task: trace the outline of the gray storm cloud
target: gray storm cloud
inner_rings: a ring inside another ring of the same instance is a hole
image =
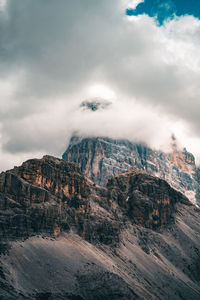
[[[92,0],[78,1],[60,0],[29,0],[23,1],[7,0],[6,5],[0,15],[0,146],[0,157],[1,169],[11,166],[24,158],[49,153],[56,155],[61,155],[71,134],[79,130],[81,134],[98,135],[109,135],[113,137],[123,137],[146,142],[153,147],[161,147],[174,130],[183,144],[197,155],[200,143],[199,136],[200,61],[199,57],[200,43],[200,21],[191,16],[186,16],[169,21],[159,28],[153,19],[147,16],[129,17],[125,16],[125,8],[135,1],[109,0],[94,1]],[[90,97],[88,89],[98,85],[102,87],[93,92],[94,97],[111,97],[104,93],[106,89],[111,90],[113,105],[104,112],[100,112],[95,115],[78,110],[80,102]]]

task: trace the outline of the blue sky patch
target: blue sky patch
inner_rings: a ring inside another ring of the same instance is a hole
[[[162,25],[165,20],[169,18],[173,18],[174,14],[178,16],[188,15],[192,15],[195,17],[200,18],[200,1],[198,0],[145,0],[144,2],[137,5],[136,9],[128,8],[127,7],[126,14],[126,15],[131,16],[135,16],[143,14],[147,14],[151,17],[155,17],[159,24],[160,25]]]

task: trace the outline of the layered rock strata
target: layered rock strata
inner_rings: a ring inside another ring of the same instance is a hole
[[[0,243],[1,247],[0,264],[0,299],[5,300],[31,300],[35,299],[68,300],[109,299],[117,300],[140,299],[178,299],[197,300],[200,296],[199,282],[200,278],[200,228],[199,224],[200,210],[191,204],[186,197],[172,188],[163,180],[143,171],[131,171],[110,179],[106,187],[99,187],[83,175],[75,164],[49,156],[45,156],[41,159],[33,159],[26,162],[21,166],[0,174]]]
[[[97,184],[102,186],[106,186],[107,182],[111,177],[120,175],[122,173],[135,169],[143,170],[165,180],[174,188],[183,193],[194,203],[200,203],[199,198],[199,182],[194,156],[185,149],[181,149],[177,146],[175,138],[172,137],[171,149],[169,153],[153,150],[145,145],[131,142],[127,140],[116,140],[108,138],[99,137],[95,138],[82,138],[75,136],[71,138],[71,140],[67,149],[63,155],[63,159],[67,161],[76,163],[88,178],[92,180]]]

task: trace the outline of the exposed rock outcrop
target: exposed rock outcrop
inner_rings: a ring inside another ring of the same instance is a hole
[[[33,159],[26,162],[21,166],[0,174],[0,243],[1,247],[0,264],[0,298],[4,300],[25,299],[29,300],[38,299],[74,299],[78,300],[99,299],[113,300],[144,299],[178,299],[197,300],[200,296],[199,282],[200,278],[200,229],[199,222],[200,210],[191,204],[185,196],[175,190],[165,181],[143,171],[131,171],[109,180],[106,188],[97,186],[83,175],[75,164],[49,156],[45,156],[41,159]]]
[[[42,233],[58,235],[61,232],[65,232],[73,229],[83,237],[90,241],[96,241],[100,240],[106,243],[111,243],[118,238],[118,232],[119,224],[116,222],[110,222],[110,218],[104,219],[106,225],[103,231],[101,215],[92,211],[91,202],[96,201],[100,206],[101,202],[104,207],[109,205],[107,197],[107,191],[94,186],[94,184],[84,177],[76,165],[50,156],[44,156],[42,160],[36,159],[30,160],[24,163],[20,167],[16,167],[12,170],[0,174],[0,205],[1,209],[0,216],[0,238],[4,239],[29,236]]]
[[[13,238],[22,236],[27,237],[35,234],[44,232],[56,235],[63,231],[68,231],[72,228],[75,228],[78,234],[90,241],[100,241],[106,243],[111,243],[118,240],[119,229],[124,221],[120,216],[120,209],[114,210],[112,206],[112,201],[120,207],[126,209],[126,215],[131,217],[132,221],[153,229],[169,224],[174,212],[176,203],[181,202],[188,203],[188,200],[181,194],[172,189],[165,181],[150,175],[144,172],[130,172],[110,180],[107,189],[96,186],[82,175],[76,165],[64,161],[50,156],[44,156],[42,160],[36,159],[30,160],[15,168],[0,175],[0,195],[1,199],[0,204],[1,209],[0,228],[0,234],[1,238]],[[102,210],[107,211],[108,217],[107,218],[95,211],[97,207],[101,207]],[[117,222],[114,221],[114,212],[117,216]],[[104,223],[102,227],[102,219]]]
[[[124,208],[126,213],[135,223],[145,227],[153,229],[160,228],[169,224],[174,220],[175,207],[176,203],[183,203],[189,205],[189,200],[179,192],[171,188],[167,182],[159,178],[153,176],[144,172],[138,171],[131,171],[129,172],[109,180],[107,185],[111,199],[119,204],[120,207]]]
[[[57,234],[62,228],[69,229],[68,223],[75,221],[77,216],[86,214],[88,210],[88,200],[89,186],[86,185],[86,179],[80,173],[78,169],[75,165],[70,163],[66,164],[61,160],[46,156],[41,160],[31,160],[26,162],[20,167],[4,173],[0,174],[0,191],[1,199],[0,204],[1,208],[0,233],[1,237],[6,237],[11,236],[15,237],[20,236],[30,236],[31,234],[43,231]]]
[[[109,178],[131,170],[136,169],[143,170],[165,180],[174,188],[183,193],[194,203],[199,203],[199,183],[197,179],[197,168],[196,168],[194,156],[185,149],[181,149],[177,146],[175,138],[172,136],[171,152],[167,153],[160,151],[155,151],[143,144],[133,143],[127,140],[116,140],[108,138],[99,137],[95,138],[82,138],[75,136],[71,138],[71,140],[67,149],[63,155],[64,160],[78,164],[82,172],[97,184],[105,187]]]

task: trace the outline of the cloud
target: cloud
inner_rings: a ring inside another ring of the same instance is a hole
[[[29,0],[23,1],[7,0],[6,12],[0,15],[0,117],[1,151],[0,159],[1,169],[6,167],[5,157],[7,157],[9,166],[25,157],[48,153],[60,156],[65,149],[68,139],[74,130],[80,130],[84,134],[98,134],[142,140],[156,147],[161,147],[173,130],[178,134],[182,142],[198,155],[200,142],[199,99],[200,61],[199,57],[200,43],[200,21],[192,16],[177,17],[164,23],[163,27],[158,27],[154,19],[146,15],[126,17],[125,10],[130,1],[117,0],[114,4],[111,0],[94,1],[90,0],[80,1]],[[110,96],[115,104],[104,114],[90,115],[79,111],[79,103],[91,96],[95,97]]]
[[[132,101],[127,100],[122,103],[121,101],[117,100],[103,110],[101,108],[97,111],[85,110],[77,109],[72,118],[72,131],[77,132],[81,135],[94,136],[109,136],[115,139],[120,138],[128,139],[135,142],[145,142],[152,147],[158,149],[166,149],[166,143],[170,138],[172,131],[171,125],[173,121],[169,117],[165,116],[157,109],[152,110],[152,107],[147,105],[145,107],[132,99]],[[162,121],[163,125],[158,132],[158,128]]]
[[[0,0],[0,11],[4,11],[6,8],[7,0]]]
[[[139,4],[144,2],[144,0],[121,0],[122,4],[124,9],[131,8],[131,9],[135,9]]]

